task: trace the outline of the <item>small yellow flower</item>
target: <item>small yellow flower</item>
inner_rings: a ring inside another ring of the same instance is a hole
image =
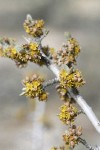
[[[40,95],[41,102],[42,101],[43,101],[47,99],[47,93],[44,93]]]
[[[44,21],[42,20],[37,20],[37,23],[35,25],[36,28],[43,28],[44,26]]]
[[[37,89],[37,88],[41,83],[37,81],[34,81],[34,88]]]
[[[38,44],[36,43],[30,43],[30,45],[29,46],[32,51],[36,51],[38,48]]]
[[[66,105],[62,105],[64,106],[61,106],[61,111],[64,112],[66,111]]]
[[[76,46],[75,49],[75,56],[77,56],[79,54],[80,50],[79,46]]]
[[[17,54],[17,50],[14,48],[12,48],[12,52],[13,54]]]
[[[33,85],[30,83],[26,83],[26,92],[34,90],[33,89]]]
[[[26,25],[25,30],[26,28],[26,33],[30,33],[30,30]]]
[[[67,70],[62,69],[64,70],[61,70],[60,75],[60,76],[64,81],[68,75],[69,74],[65,71]]]
[[[7,47],[4,51],[4,56],[6,56],[12,59],[16,59],[18,54],[17,50],[13,47]]]

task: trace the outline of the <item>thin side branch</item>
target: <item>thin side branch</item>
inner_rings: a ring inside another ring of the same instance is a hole
[[[47,87],[54,84],[58,83],[59,79],[58,81],[58,78],[53,78],[55,79],[52,79],[48,81],[43,84],[44,87]]]

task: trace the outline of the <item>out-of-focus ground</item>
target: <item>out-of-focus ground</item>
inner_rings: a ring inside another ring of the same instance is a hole
[[[47,38],[44,40],[44,44],[48,44],[58,49],[62,44],[64,40],[64,32],[66,31],[71,32],[73,36],[77,38],[82,48],[82,51],[78,59],[78,67],[83,73],[87,83],[82,89],[81,87],[81,93],[88,103],[93,109],[100,120],[100,0],[75,0],[77,1],[69,0],[64,1],[56,0],[26,0],[22,1],[12,0],[4,0],[0,2],[0,36],[4,36],[13,37],[17,39],[19,44],[23,42],[23,35],[26,35],[23,29],[22,25],[24,20],[27,13],[29,13],[35,18],[43,18],[46,22],[48,27],[51,31]],[[47,79],[55,77],[48,69],[44,68],[39,68],[38,66],[31,64],[26,68],[22,69],[18,69],[12,61],[4,58],[0,58],[0,150],[32,150],[32,121],[29,116],[33,110],[33,108],[29,101],[24,97],[19,97],[21,90],[22,86],[21,81],[25,76],[29,72],[37,72],[43,75]],[[61,105],[61,101],[52,87],[48,88],[48,90],[51,94],[48,99],[45,118],[46,126],[46,130],[44,134],[44,142],[45,148],[42,150],[49,150],[52,145],[60,145],[62,139],[60,134],[64,132],[65,128],[58,118],[57,115],[59,111],[58,107]],[[91,145],[100,144],[100,136],[95,130],[85,115],[81,115],[77,120],[77,123],[83,127],[83,136]],[[80,149],[79,145],[76,149]],[[82,150],[86,148],[81,147]]]

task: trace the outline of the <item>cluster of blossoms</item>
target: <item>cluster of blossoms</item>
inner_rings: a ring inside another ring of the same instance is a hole
[[[10,58],[15,61],[15,62],[18,67],[22,67],[27,66],[25,65],[29,62],[27,61],[33,62],[39,65],[43,65],[42,57],[39,47],[38,43],[34,42],[35,43],[31,42],[29,44],[25,44],[19,47],[17,47],[14,43],[13,45],[5,43],[7,42],[7,39],[5,39],[5,42],[3,38],[0,42],[0,51],[2,56]],[[8,40],[10,44],[10,40],[8,38]]]
[[[80,51],[80,47],[77,41],[76,40],[76,39],[70,37],[67,41],[67,43],[64,43],[61,49],[57,51],[57,52],[53,54],[53,57],[54,63],[58,64],[58,66],[61,66],[65,64],[66,65],[70,66],[72,64],[76,64],[76,58],[78,55]]]
[[[80,140],[80,136],[82,135],[82,130],[81,126],[76,127],[74,124],[73,126],[68,128],[70,129],[67,131],[68,132],[63,135],[63,139],[66,144],[67,145],[71,148],[74,148],[76,144],[78,144]]]
[[[41,37],[43,34],[44,25],[44,21],[42,20],[34,20],[31,18],[27,18],[24,23],[24,28],[26,32],[27,33],[32,36],[36,38],[39,37]]]
[[[26,52],[27,60],[28,61],[33,62],[39,65],[43,65],[42,56],[40,51],[39,44],[34,42],[35,43],[31,42],[28,44],[26,44],[22,46],[22,50],[25,54]]]
[[[44,90],[43,85],[44,80],[37,75],[35,74],[34,73],[32,77],[26,77],[25,81],[24,79],[23,82],[24,88],[23,89],[23,93],[20,95],[25,95],[30,98],[35,99],[33,98],[37,98],[41,101],[46,101],[48,96],[48,93]]]
[[[64,124],[69,125],[73,124],[74,122],[75,117],[78,115],[78,111],[77,108],[72,105],[71,102],[67,102],[61,106],[60,109],[60,114],[58,115],[60,120],[64,123]]]
[[[57,91],[59,94],[61,100],[65,102],[70,102],[71,104],[76,102],[75,101],[71,96],[70,98],[70,96],[67,89],[63,87],[59,84],[56,86]]]
[[[60,71],[60,85],[64,88],[72,88],[73,87],[78,88],[84,84],[85,82],[80,71],[76,70],[73,70],[73,71],[69,73],[65,70],[64,69]]]
[[[85,82],[80,71],[76,70],[72,70],[68,73],[65,69],[62,69],[60,72],[60,82],[56,87],[57,90],[60,95],[61,100],[68,101],[69,99],[68,92],[68,88],[74,88],[72,87],[77,88],[78,88],[83,85],[85,84]]]
[[[8,47],[14,47],[15,45],[15,40],[10,38],[2,37],[4,38],[0,38],[0,56],[3,57],[4,55],[4,49]]]
[[[4,56],[10,58],[15,61],[15,62],[18,67],[22,67],[26,65],[28,61],[28,59],[26,53],[24,51],[18,52],[16,47],[9,47],[5,48],[4,52]]]
[[[59,92],[60,98],[61,100],[67,102],[65,101],[69,101],[68,92],[67,88],[62,87],[59,83],[56,87],[58,94]]]

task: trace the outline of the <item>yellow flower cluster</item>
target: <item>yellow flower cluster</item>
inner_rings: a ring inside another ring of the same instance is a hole
[[[67,41],[68,43],[68,52],[72,52],[71,53],[73,56],[74,57],[78,55],[80,51],[80,47],[76,39],[75,38],[71,38]]]
[[[44,21],[42,20],[30,20],[27,18],[24,23],[24,28],[26,32],[27,33],[32,36],[35,37],[41,37],[43,34],[44,25]]]
[[[4,53],[4,49],[10,47],[8,48],[13,47],[15,46],[15,40],[10,38],[4,37],[2,38],[0,38],[0,55],[2,58],[5,54]],[[13,51],[15,51],[14,49]]]
[[[23,45],[23,50],[26,51],[27,57],[28,55],[28,60],[37,64],[42,65],[43,65],[42,56],[39,49],[39,45],[36,43],[32,43],[32,42],[29,44]]]
[[[16,58],[18,54],[17,55],[17,50],[13,47],[7,47],[4,51],[4,55],[12,59],[16,59]]]
[[[69,132],[64,134],[63,137],[63,139],[66,145],[68,145],[70,148],[74,148],[76,144],[80,143],[79,142],[79,138],[82,134],[82,129],[79,125],[77,128],[74,124],[73,126],[69,128]]]
[[[58,94],[59,92],[60,98],[60,99],[66,102],[67,101],[69,101],[69,98],[67,93],[67,91],[68,93],[67,88],[62,87],[59,83],[56,87]]]
[[[74,38],[69,38],[67,42],[67,45],[65,47],[67,48],[64,48],[68,50],[66,50],[67,54],[67,63],[70,67],[71,64],[76,64],[76,58],[78,55],[80,51],[80,47],[76,39]]]
[[[64,64],[69,66],[70,68],[71,65],[76,63],[76,58],[78,55],[80,51],[80,47],[77,41],[75,41],[77,40],[73,38],[69,38],[67,42],[68,43],[63,44],[62,48],[60,49],[55,53],[52,54],[54,55],[52,55],[54,63],[58,64],[58,66],[60,66]]]
[[[60,85],[64,88],[69,88],[74,87],[78,88],[84,84],[85,82],[83,79],[82,75],[80,71],[76,70],[71,73],[67,73],[66,70],[62,69],[64,70],[61,70],[60,75]]]
[[[35,63],[39,65],[43,65],[42,56],[39,49],[39,45],[36,43],[32,43],[28,44],[22,45],[22,47],[21,47],[19,52],[16,47],[13,47],[9,46],[3,50],[3,56],[10,58],[16,62],[17,66],[22,67],[26,65],[28,61],[34,62]]]
[[[21,67],[26,65],[28,61],[26,53],[24,51],[20,52],[17,52],[17,49],[14,47],[9,47],[5,49],[4,52],[4,56],[10,58],[15,61],[18,67]]]
[[[47,99],[48,94],[47,93],[44,89],[42,83],[43,85],[44,80],[37,75],[35,73],[32,77],[26,78],[23,82],[24,87],[23,90],[24,90],[23,93],[25,95],[28,97],[32,98],[33,99],[37,97],[39,97],[37,98],[41,101],[46,101]]]
[[[76,101],[71,97],[69,97],[67,88],[62,87],[59,83],[56,87],[58,94],[59,92],[60,98],[61,100],[65,102],[69,102],[74,103]]]
[[[58,115],[60,120],[65,124],[68,125],[70,125],[74,123],[74,120],[78,113],[78,112],[77,108],[73,106],[70,102],[67,102],[61,106],[60,109],[60,114]]]

